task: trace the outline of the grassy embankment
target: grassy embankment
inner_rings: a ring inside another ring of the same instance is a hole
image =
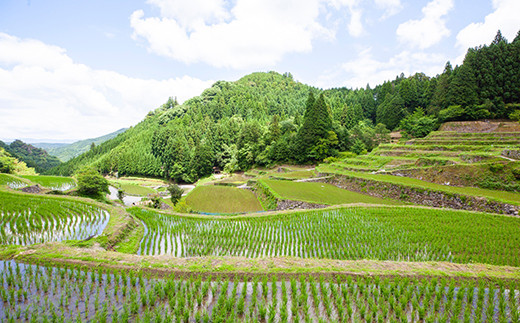
[[[347,171],[333,164],[331,165],[321,165],[317,168],[319,172],[327,174],[336,174],[363,179],[373,180],[395,184],[426,189],[448,193],[452,193],[478,197],[483,197],[500,202],[512,204],[516,205],[520,205],[520,193],[500,191],[471,187],[460,187],[437,184],[413,178],[381,174],[373,174],[361,172]]]
[[[276,180],[271,180],[265,179],[261,181],[267,185],[278,199],[282,199],[302,201],[312,203],[331,205],[358,203],[396,205],[400,205],[404,203],[395,200],[378,198],[338,188],[330,184],[314,182],[299,182]]]

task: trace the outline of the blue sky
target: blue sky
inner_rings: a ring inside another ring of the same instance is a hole
[[[379,84],[403,72],[406,76],[420,71],[432,76],[441,72],[446,61],[450,60],[454,65],[461,62],[468,47],[491,42],[497,30],[501,29],[505,37],[512,41],[520,27],[516,14],[520,11],[520,0],[478,0],[472,1],[442,0],[420,1],[390,0],[150,0],[57,1],[49,0],[1,0],[0,8],[0,140],[19,138],[35,142],[49,140],[70,141],[99,136],[137,123],[152,109],[174,96],[183,101],[197,94],[217,80],[234,80],[255,71],[291,72],[297,80],[323,88],[347,86],[353,88]]]

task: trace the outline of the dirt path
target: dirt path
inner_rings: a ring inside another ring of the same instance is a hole
[[[274,275],[283,277],[305,275],[359,275],[433,277],[457,277],[467,279],[479,278],[498,279],[513,279],[520,280],[520,268],[477,264],[457,264],[445,262],[402,262],[392,261],[358,260],[306,259],[292,257],[251,258],[239,257],[202,257],[178,258],[167,255],[157,256],[142,256],[106,251],[96,248],[75,248],[56,243],[49,243],[44,245],[23,248],[18,252],[10,257],[23,262],[57,264],[92,267],[104,267],[114,269],[143,271],[158,276],[199,274],[208,275],[243,275],[247,276],[264,275]]]

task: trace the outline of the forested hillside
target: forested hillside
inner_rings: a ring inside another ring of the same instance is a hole
[[[25,175],[35,175],[35,169],[27,167],[26,163],[17,159],[7,152],[4,148],[0,147],[0,173],[16,174]]]
[[[25,143],[19,140],[16,140],[8,145],[1,141],[0,142],[0,147],[4,149],[14,157],[21,161],[25,162],[28,167],[35,168],[37,172],[44,172],[54,167],[58,166],[61,162],[54,156],[49,155],[45,150],[41,149]]]
[[[229,171],[246,170],[254,165],[269,165],[286,162],[309,163],[336,156],[339,151],[368,152],[382,142],[388,141],[388,131],[400,128],[409,136],[422,137],[438,126],[439,122],[454,120],[473,120],[487,118],[504,118],[517,115],[520,107],[520,34],[510,43],[499,33],[490,45],[469,49],[463,64],[453,68],[449,62],[442,74],[432,77],[420,73],[407,77],[402,74],[395,79],[380,85],[353,90],[345,88],[322,90],[295,81],[289,73],[282,75],[274,72],[250,74],[235,82],[219,81],[200,95],[189,100],[180,105],[171,97],[164,105],[149,113],[143,121],[125,132],[52,170],[56,174],[69,175],[82,165],[92,164],[105,173],[117,172],[121,175],[163,176],[179,181],[192,182],[211,173],[214,166]]]
[[[65,162],[87,151],[91,148],[93,144],[98,145],[108,140],[113,138],[127,129],[125,128],[118,130],[114,132],[100,137],[87,139],[74,142],[75,143],[67,144],[43,143],[33,143],[34,146],[40,148],[45,149],[50,155],[55,156],[61,161]]]

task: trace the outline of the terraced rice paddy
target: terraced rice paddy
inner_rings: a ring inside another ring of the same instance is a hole
[[[519,322],[520,291],[517,284],[500,282],[496,284],[484,279],[458,282],[450,279],[422,279],[402,277],[384,278],[377,277],[323,276],[302,276],[283,279],[275,277],[258,276],[248,281],[242,277],[211,277],[192,276],[185,278],[172,276],[160,279],[129,271],[89,271],[76,268],[69,269],[30,265],[8,261],[0,261],[0,320],[9,322],[30,321],[64,321],[127,322],[131,321],[150,322],[218,322],[241,321],[280,322],[312,321],[367,322],[465,321],[470,322]]]
[[[145,232],[137,254],[155,255],[169,254],[179,257],[208,256],[240,256],[252,258],[275,256],[292,256],[305,258],[362,259],[407,261],[449,261],[463,263],[473,262],[516,266],[520,266],[520,219],[495,215],[430,209],[389,207],[373,208],[356,207],[251,217],[211,218],[176,216],[135,208],[129,210],[145,224]]]
[[[329,184],[317,182],[296,182],[281,180],[260,180],[270,188],[275,195],[281,199],[295,200],[328,205],[355,203],[380,204],[387,205],[398,205],[403,203],[395,200],[378,198],[342,189]]]
[[[48,197],[13,194],[0,191],[0,244],[7,245],[22,245],[69,240],[82,240],[102,233],[109,219],[109,214],[105,211],[84,203]]]
[[[12,189],[16,189],[24,187],[28,185],[27,182],[24,181],[14,176],[9,175],[5,174],[0,174],[0,185],[5,185]]]
[[[39,184],[44,187],[54,190],[66,191],[75,187],[76,183],[73,178],[67,177],[55,176],[33,175],[21,175],[20,177],[27,179],[34,183]]]
[[[186,202],[189,207],[198,212],[207,213],[239,213],[263,211],[262,206],[254,194],[249,190],[226,186],[212,185],[206,186],[197,186],[187,195]]]

